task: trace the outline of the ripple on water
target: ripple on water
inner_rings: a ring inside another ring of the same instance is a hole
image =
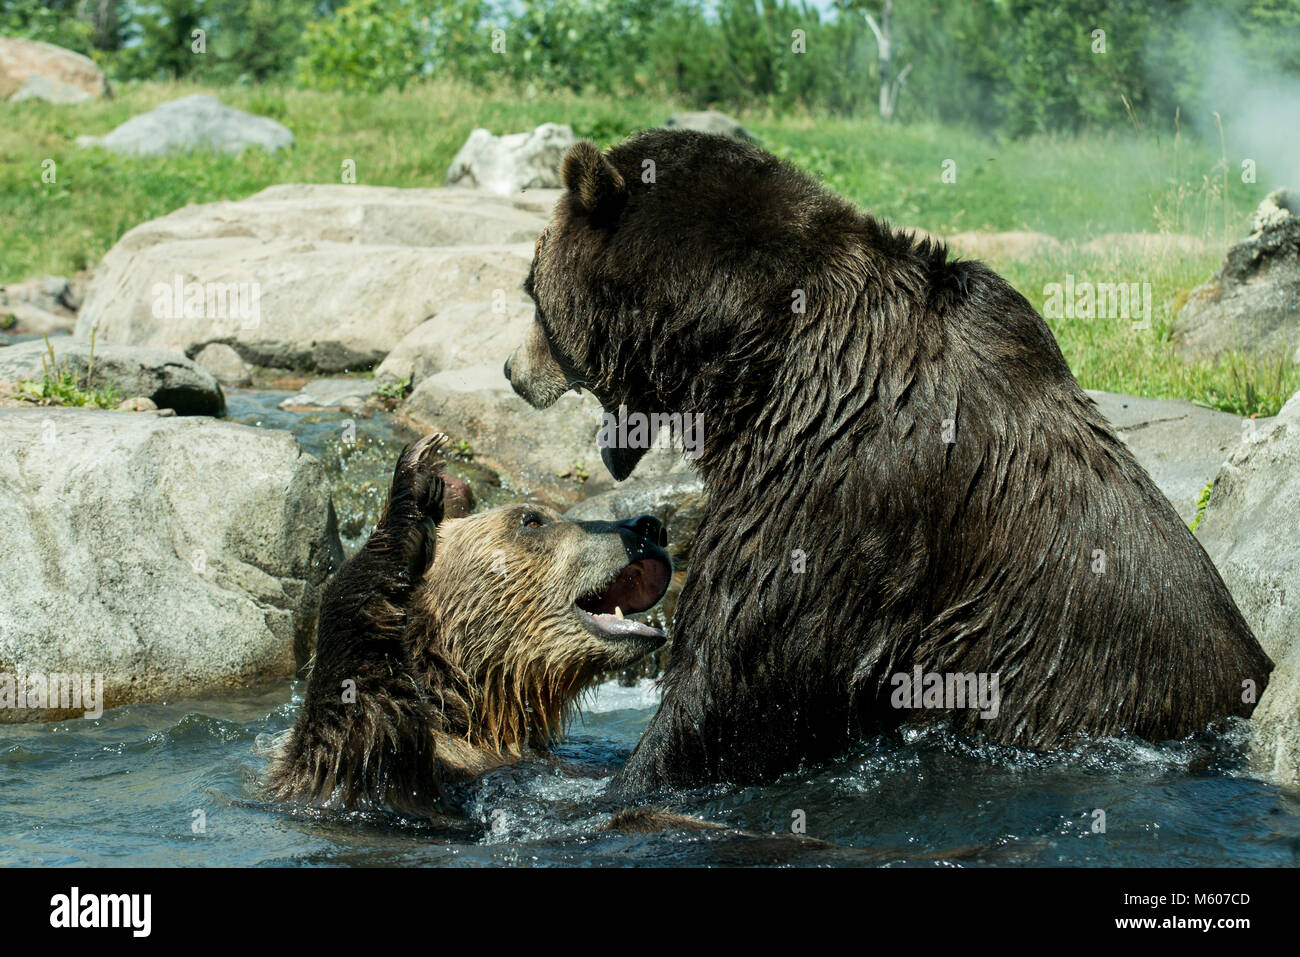
[[[6,727],[0,749],[10,772],[0,777],[0,865],[409,865],[772,864],[955,866],[1233,864],[1294,865],[1300,862],[1300,798],[1246,774],[1241,727],[1160,745],[1117,739],[1089,742],[1048,755],[980,746],[936,730],[865,740],[836,762],[791,774],[765,787],[716,787],[674,796],[673,808],[727,825],[732,830],[629,835],[601,830],[615,808],[601,796],[609,775],[625,760],[657,703],[654,685],[644,680],[626,688],[607,682],[590,697],[591,706],[553,753],[489,774],[465,791],[463,820],[418,823],[376,814],[338,815],[268,805],[260,789],[270,745],[292,725],[302,684],[286,682],[240,697],[124,707],[94,720]],[[806,823],[806,838],[790,834],[797,811]],[[1106,833],[1093,830],[1098,808],[1106,812]]]

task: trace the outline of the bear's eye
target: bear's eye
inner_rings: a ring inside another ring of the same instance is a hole
[[[536,513],[524,513],[521,517],[520,524],[524,527],[535,529],[543,527],[545,523],[544,518]]]

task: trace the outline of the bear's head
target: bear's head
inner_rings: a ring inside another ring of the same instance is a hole
[[[629,616],[651,609],[666,593],[672,572],[663,525],[649,514],[620,522],[576,522],[538,504],[505,507],[441,523],[435,557],[411,606],[412,655],[431,664],[441,679],[449,730],[490,751],[525,742],[543,744],[560,732],[577,698],[603,672],[627,667],[665,642],[663,632]]]
[[[609,413],[704,415],[704,456],[728,439],[719,430],[739,429],[771,384],[773,370],[807,316],[791,307],[816,265],[834,259],[823,245],[844,234],[837,224],[856,222],[857,212],[802,173],[756,147],[724,137],[679,130],[652,130],[627,140],[603,154],[592,143],[577,143],[565,157],[561,172],[566,189],[538,242],[525,289],[536,303],[535,319],[527,340],[509,357],[504,371],[518,394],[535,407],[548,407],[570,388],[588,388]],[[629,475],[646,448],[601,448],[604,462],[617,480]]]

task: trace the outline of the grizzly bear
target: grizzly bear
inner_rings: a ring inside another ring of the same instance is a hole
[[[951,260],[940,243],[897,230],[829,192],[808,176],[757,147],[697,132],[654,130],[602,152],[587,142],[572,147],[561,168],[566,189],[540,238],[525,287],[537,306],[530,338],[506,362],[506,374],[521,397],[540,409],[574,386],[590,390],[611,415],[702,415],[704,446],[696,460],[709,503],[673,622],[674,641],[660,708],[612,788],[618,796],[715,780],[760,781],[833,755],[862,733],[936,721],[991,743],[1049,750],[1079,735],[1132,734],[1153,741],[1185,736],[1226,715],[1249,716],[1272,668],[1203,549],[1074,379],[1047,325],[1026,299],[983,263]],[[600,449],[614,479],[628,476],[645,450],[643,445]]]
[[[667,589],[672,570],[662,525],[649,514],[619,522],[574,522],[536,505],[509,506],[443,522],[444,478],[438,452],[446,437],[434,434],[404,451],[397,464],[385,510],[368,541],[329,581],[321,599],[316,652],[301,710],[285,744],[272,759],[267,788],[275,798],[339,809],[387,809],[415,815],[455,812],[448,788],[522,757],[525,747],[543,748],[560,733],[578,697],[602,672],[627,667],[665,642],[664,633],[630,616],[655,606]]]

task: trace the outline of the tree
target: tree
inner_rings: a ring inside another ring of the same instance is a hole
[[[894,57],[892,20],[893,16],[893,0],[884,0],[878,20],[869,9],[864,9],[863,14],[876,40],[879,65],[879,114],[883,120],[888,121],[894,116],[899,94],[913,66],[909,63],[894,77],[893,72]]]

